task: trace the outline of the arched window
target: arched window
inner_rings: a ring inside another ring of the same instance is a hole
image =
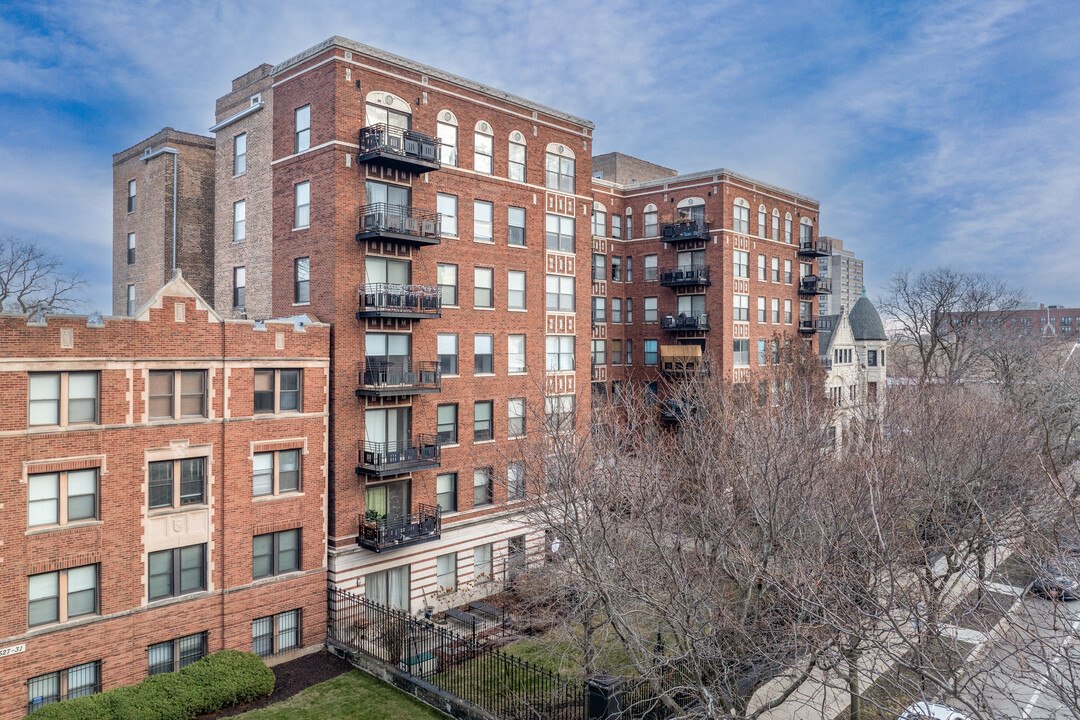
[[[526,140],[524,134],[518,131],[514,131],[510,134],[508,150],[508,179],[524,182],[526,178]]]
[[[491,126],[485,121],[480,120],[476,125],[474,135],[474,169],[478,172],[491,175],[493,171],[493,138]]]
[[[780,241],[780,217],[778,209],[774,209],[772,213],[772,240],[776,241]]]
[[[400,131],[411,129],[411,108],[408,102],[396,95],[382,91],[373,91],[368,93],[366,97],[365,118],[367,126],[383,124]]]
[[[679,222],[691,220],[700,222],[704,222],[705,216],[705,206],[704,199],[699,197],[692,197],[683,199],[677,203],[677,214]]]
[[[648,204],[644,209],[644,237],[655,237],[659,235],[658,220],[658,213],[656,205],[652,204]]]
[[[792,243],[792,217],[790,213],[786,213],[785,218],[785,241],[788,245]]]
[[[763,205],[759,205],[758,218],[758,236],[762,238],[767,237],[767,215],[765,206]]]
[[[813,239],[813,232],[812,221],[808,218],[802,218],[800,224],[800,244],[806,246],[812,245]]]
[[[632,230],[632,208],[628,207],[625,210],[625,236],[627,240],[632,239],[633,235]]]
[[[546,147],[545,166],[545,186],[550,189],[566,193],[575,193],[575,156],[572,150],[562,144],[551,143]]]
[[[593,207],[593,231],[593,236],[606,237],[606,231],[607,209],[603,204],[594,202]]]
[[[441,143],[440,148],[440,162],[444,165],[457,166],[458,126],[458,121],[454,113],[448,110],[441,110],[437,116],[437,136]]]
[[[749,203],[745,200],[741,198],[735,198],[733,205],[733,230],[740,233],[749,234]]]

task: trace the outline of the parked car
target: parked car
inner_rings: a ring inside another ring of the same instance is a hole
[[[945,705],[926,702],[917,702],[908,707],[897,720],[971,720],[968,716],[956,710]]]
[[[1080,599],[1080,559],[1074,556],[1067,556],[1060,559],[1046,563],[1041,570],[1039,575],[1029,588],[1029,592],[1036,596],[1054,600],[1071,601]]]

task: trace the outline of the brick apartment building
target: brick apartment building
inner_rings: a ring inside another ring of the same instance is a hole
[[[3,355],[8,453],[26,461],[13,469],[0,570],[19,607],[29,607],[24,576],[54,574],[70,594],[69,568],[96,568],[99,614],[30,627],[25,611],[8,619],[7,647],[26,643],[26,652],[7,658],[1,693],[13,703],[27,702],[28,680],[68,693],[93,666],[95,684],[134,683],[147,672],[145,649],[179,637],[208,649],[252,646],[270,616],[276,638],[297,619],[301,646],[319,642],[325,582],[416,613],[446,608],[497,591],[512,566],[543,551],[545,532],[525,521],[523,505],[522,449],[550,423],[572,416],[579,432],[589,428],[591,397],[634,381],[663,394],[665,382],[702,360],[732,382],[751,382],[788,341],[815,345],[817,298],[828,289],[814,265],[831,250],[818,236],[819,204],[812,199],[723,169],[685,174],[617,153],[592,158],[593,124],[586,120],[337,36],[275,66],[263,64],[238,78],[217,102],[213,139],[166,130],[114,156],[114,310],[126,315],[89,328],[86,319],[50,318],[43,329],[9,317],[0,324],[22,351]],[[98,416],[85,428],[29,426],[29,373],[56,371],[63,394],[65,372],[96,372]],[[55,472],[60,481],[96,467],[98,515],[45,532],[27,528],[27,476]],[[150,373],[172,369],[205,372],[205,418],[150,419]],[[174,461],[174,477],[200,452],[208,477],[200,509],[149,508],[151,463]],[[148,589],[161,581],[149,554],[204,543],[204,584],[182,600],[149,600]],[[293,530],[301,535],[302,567],[283,578],[252,581],[256,537],[272,537],[272,569]],[[303,446],[301,491],[252,498],[268,477],[275,492],[289,463],[279,457]],[[284,411],[281,395],[284,369],[300,370],[302,412]],[[261,320],[303,314],[320,321],[300,330]],[[68,556],[54,539],[74,534],[92,549]],[[174,264],[214,306],[208,308],[182,280],[169,282]],[[125,502],[117,501],[111,477],[127,479]],[[272,400],[266,415],[253,412],[253,397]]]
[[[1072,342],[1080,342],[1080,308],[1068,308],[1064,306],[1040,304],[1038,308],[1028,308],[1006,311],[994,311],[959,313],[953,313],[947,318],[945,330],[952,333],[962,332],[965,325],[973,326],[977,332],[983,325],[996,327],[1003,326],[1012,330],[1020,337],[1060,339]]]
[[[215,107],[213,304],[222,316],[258,318],[307,312],[332,326],[330,399],[328,573],[333,584],[415,612],[445,608],[496,590],[509,564],[541,549],[544,531],[526,525],[517,502],[524,480],[516,457],[524,439],[542,430],[535,417],[557,418],[574,409],[579,430],[589,425],[590,391],[610,392],[611,381],[657,383],[664,358],[706,356],[716,372],[746,383],[768,343],[803,340],[813,345],[817,297],[828,285],[815,274],[814,259],[830,252],[817,240],[817,201],[725,170],[686,174],[616,153],[592,158],[592,122],[337,36],[275,66],[261,64],[237,79]],[[146,141],[121,154],[139,156],[156,150]]]
[[[8,460],[0,470],[0,574],[4,611],[0,617],[0,719],[11,720],[52,701],[137,682],[149,674],[177,669],[206,653],[230,647],[285,657],[323,643],[325,631],[326,452],[329,327],[318,323],[224,321],[179,275],[159,289],[132,317],[85,317],[66,315],[0,315],[0,454]]]
[[[593,159],[592,349],[594,394],[617,393],[624,382],[645,382],[654,393],[663,394],[662,378],[700,367],[704,359],[712,370],[737,383],[750,382],[756,369],[780,360],[773,348],[803,340],[813,349],[817,298],[828,292],[829,281],[818,277],[814,260],[829,255],[828,242],[817,238],[819,204],[811,198],[722,169],[684,174],[614,152]]]

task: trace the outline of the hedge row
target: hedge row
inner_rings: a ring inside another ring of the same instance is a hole
[[[47,705],[29,715],[34,720],[189,720],[237,704],[248,703],[273,692],[275,680],[274,674],[257,654],[232,650],[224,650],[205,657],[179,671],[152,676],[135,685],[120,687],[101,693]]]

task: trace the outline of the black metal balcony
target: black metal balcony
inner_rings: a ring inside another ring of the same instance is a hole
[[[360,286],[358,319],[383,317],[388,318],[420,319],[441,317],[441,295],[437,287],[388,283],[373,283]]]
[[[799,323],[798,332],[808,334],[813,334],[817,332],[816,322],[814,320],[800,319]]]
[[[664,268],[659,271],[659,281],[662,286],[669,287],[702,286],[707,286],[711,285],[709,266],[682,266],[673,268]]]
[[[422,133],[380,123],[362,128],[360,132],[360,147],[357,157],[357,163],[375,163],[383,166],[415,173],[422,173],[440,169],[439,152],[441,143],[438,139]]]
[[[705,220],[688,219],[662,225],[661,235],[663,240],[670,242],[700,240],[709,240],[709,225]]]
[[[707,312],[697,316],[688,316],[684,315],[674,316],[669,315],[661,318],[660,325],[662,330],[671,331],[705,331],[709,330],[709,320]]]
[[[360,229],[356,236],[357,243],[369,240],[381,240],[415,246],[441,244],[441,216],[438,212],[425,211],[409,206],[397,205],[380,202],[360,206]]]
[[[826,237],[801,239],[798,254],[803,257],[823,257],[832,255],[831,244],[831,239]]]
[[[392,360],[371,358],[360,364],[359,387],[356,391],[357,397],[373,397],[404,396],[440,392],[441,388],[441,379],[440,364],[436,361]]]
[[[415,437],[398,441],[378,442],[363,441],[360,443],[359,464],[356,469],[357,474],[363,474],[376,477],[383,477],[427,469],[438,468],[441,463],[441,448],[435,434],[422,434]]]
[[[831,294],[831,278],[825,278],[814,275],[809,275],[801,278],[798,290],[799,294],[806,295],[824,295]]]
[[[674,398],[670,398],[664,400],[657,404],[658,413],[661,419],[670,422],[679,422],[685,419],[695,411],[693,405]]]
[[[373,519],[361,516],[359,524],[358,544],[364,548],[377,552],[439,539],[441,535],[441,509],[436,506],[420,504],[416,513]]]

